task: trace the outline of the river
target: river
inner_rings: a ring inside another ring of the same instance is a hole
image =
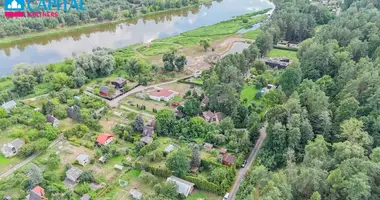
[[[112,48],[119,48],[142,42],[149,42],[155,39],[163,38],[175,35],[203,26],[211,25],[216,23],[230,19],[235,16],[274,7],[272,3],[267,0],[225,0],[218,2],[214,2],[207,6],[200,6],[173,11],[170,11],[144,17],[140,19],[133,19],[117,24],[113,23],[100,25],[95,27],[86,28],[71,32],[31,39],[24,40],[9,44],[0,45],[0,76],[7,75],[12,73],[12,66],[19,63],[41,64],[58,62],[83,52],[87,52],[98,46]]]

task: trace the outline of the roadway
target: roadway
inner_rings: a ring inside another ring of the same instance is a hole
[[[246,166],[239,171],[237,177],[233,186],[230,192],[229,191],[229,196],[228,200],[234,200],[235,198],[235,196],[240,185],[246,174],[250,168],[256,157],[266,137],[266,131],[268,124],[269,123],[265,122],[263,127],[259,130],[260,134],[260,136],[256,142],[256,143],[253,149],[250,154],[249,159],[248,157]]]

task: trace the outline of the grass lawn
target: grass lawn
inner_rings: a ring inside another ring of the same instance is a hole
[[[297,52],[293,51],[284,50],[280,49],[273,49],[268,53],[268,57],[285,57],[289,58],[294,61],[298,61],[297,54]]]
[[[121,178],[123,180],[133,180],[137,178],[138,178],[139,174],[140,176],[141,170],[137,169],[132,169],[132,170],[122,175]]]
[[[170,101],[173,102],[182,102],[183,100],[184,99],[180,96],[176,96],[178,95],[174,96],[174,98]]]
[[[149,47],[146,46],[142,46],[136,49],[140,52],[140,53],[146,56],[151,56],[163,54],[169,52],[173,50],[178,50],[180,46],[178,44],[162,43],[152,43]]]
[[[8,77],[4,77],[6,78],[2,78],[4,79],[0,81],[0,91],[4,91],[8,89],[12,88],[13,84],[11,79],[9,78],[8,80]]]
[[[261,31],[261,29],[257,29],[255,30],[249,31],[243,34],[242,35],[243,38],[249,39],[256,40],[257,37]]]
[[[254,98],[256,93],[260,91],[254,86],[256,85],[251,85],[245,84],[242,91],[241,92],[240,99],[241,101],[246,98],[247,100],[247,102],[243,105],[248,106],[252,100],[253,101],[256,103],[260,102],[260,100]]]
[[[223,198],[221,197],[220,197],[215,194],[209,193],[204,191],[198,190],[197,189],[193,191],[191,195],[186,198],[185,200],[197,200],[198,198],[202,198],[206,200],[219,200]]]
[[[1,174],[10,169],[14,166],[21,162],[22,160],[16,156],[11,158],[5,158],[1,153],[0,156],[0,174]]]

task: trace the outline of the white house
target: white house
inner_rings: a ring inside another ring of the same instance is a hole
[[[179,178],[174,176],[171,176],[167,178],[167,182],[174,182],[177,186],[177,192],[184,195],[186,197],[193,191],[194,185],[194,184],[190,182]]]
[[[21,147],[25,144],[24,141],[23,141],[19,139],[16,139],[11,142],[3,145],[2,149],[1,150],[2,154],[7,158],[15,156],[18,152]]]
[[[164,89],[160,89],[162,90],[157,90],[151,93],[149,97],[150,97],[150,99],[158,101],[164,100],[162,101],[170,101],[173,97],[174,99],[174,92],[170,90]]]
[[[12,100],[12,101],[7,102],[1,105],[3,106],[1,106],[8,114],[12,111],[10,110],[14,108],[17,106],[16,102]]]
[[[84,166],[88,164],[90,161],[89,156],[86,154],[81,154],[79,155],[78,155],[76,159],[80,165]]]
[[[131,189],[129,193],[130,193],[130,195],[135,199],[139,199],[137,200],[142,199],[142,195],[143,196],[141,192],[139,190],[135,189]]]

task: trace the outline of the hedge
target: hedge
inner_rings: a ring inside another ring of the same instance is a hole
[[[135,162],[135,168],[140,168],[138,169],[144,170],[153,174],[154,175],[166,178],[172,175],[172,173],[169,169],[165,168],[159,168],[148,165],[149,166],[144,165],[140,162],[136,161],[138,162]]]
[[[187,84],[191,84],[199,86],[203,86],[203,84],[192,82],[184,80],[180,80],[177,82]]]
[[[291,47],[287,47],[275,45],[274,44],[273,48],[278,49],[286,50],[291,51],[296,51],[297,53],[298,49],[298,48]]]
[[[211,168],[212,167],[219,167],[223,166],[222,164],[214,161],[201,159],[201,165],[205,170],[206,168],[206,170]]]
[[[185,176],[184,179],[193,183],[194,183],[197,188],[210,192],[215,193],[221,195],[222,195],[226,192],[223,189],[214,183],[208,181],[204,179],[192,176]]]

